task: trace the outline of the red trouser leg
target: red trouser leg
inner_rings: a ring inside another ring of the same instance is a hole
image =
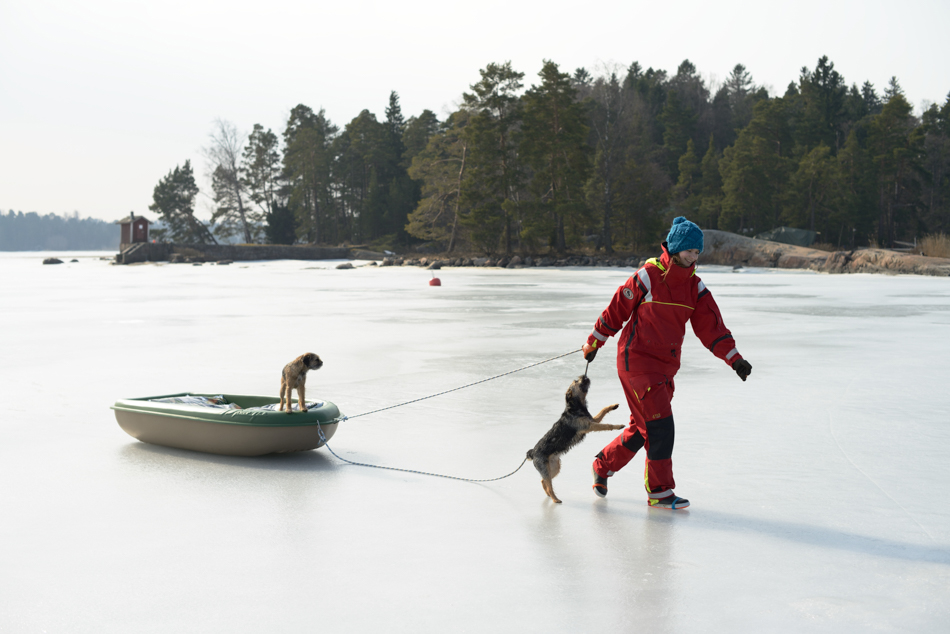
[[[670,402],[674,391],[673,380],[659,374],[644,374],[636,375],[620,372],[620,378],[631,412],[630,425],[598,454],[594,462],[594,469],[601,477],[608,477],[623,468],[633,457],[641,447],[645,447],[647,452],[644,483],[650,497],[659,498],[668,496],[675,485],[672,472],[672,453],[674,438],[674,426]]]

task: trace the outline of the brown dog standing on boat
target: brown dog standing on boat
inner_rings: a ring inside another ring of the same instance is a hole
[[[565,395],[566,407],[560,418],[527,454],[527,458],[531,460],[542,477],[542,486],[546,494],[556,503],[561,503],[553,491],[552,479],[557,476],[561,467],[560,456],[582,441],[587,433],[595,431],[618,430],[624,429],[624,425],[616,425],[602,424],[601,421],[607,413],[618,408],[620,404],[615,404],[604,407],[596,416],[592,416],[587,408],[586,399],[590,384],[588,376],[579,376],[570,386]]]
[[[280,405],[277,411],[283,411],[286,399],[287,414],[292,413],[292,390],[297,389],[299,408],[302,413],[308,411],[305,402],[305,391],[306,375],[309,370],[316,370],[322,367],[323,363],[319,356],[313,353],[307,353],[298,357],[284,367],[282,371],[280,393]]]

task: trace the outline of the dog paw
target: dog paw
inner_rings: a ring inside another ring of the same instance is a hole
[[[613,404],[612,406],[611,404],[609,411],[611,411],[615,410],[619,408],[619,404]]]
[[[625,425],[614,425],[612,428],[615,430],[621,430],[625,428]]]
[[[304,408],[303,407],[300,411],[304,413],[308,412],[308,409]]]

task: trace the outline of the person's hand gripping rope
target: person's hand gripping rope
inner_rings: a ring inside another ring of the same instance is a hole
[[[584,376],[587,376],[587,370],[591,361],[593,361],[596,355],[597,351],[595,342],[594,347],[586,343],[582,347],[582,352],[587,363],[585,370]]]

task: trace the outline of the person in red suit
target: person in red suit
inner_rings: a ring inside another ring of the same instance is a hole
[[[671,459],[674,442],[674,423],[671,405],[674,389],[674,377],[680,366],[680,356],[687,321],[706,348],[731,367],[744,382],[751,373],[752,365],[740,355],[730,330],[726,327],[713,296],[695,273],[696,263],[703,248],[703,231],[684,217],[676,217],[658,258],[652,258],[618,289],[596,323],[583,348],[584,357],[591,362],[607,339],[619,333],[617,360],[618,373],[631,413],[629,426],[597,455],[592,465],[594,493],[606,498],[608,478],[623,468],[642,447],[647,451],[644,481],[650,507],[681,509],[689,507],[689,501],[675,494]]]

